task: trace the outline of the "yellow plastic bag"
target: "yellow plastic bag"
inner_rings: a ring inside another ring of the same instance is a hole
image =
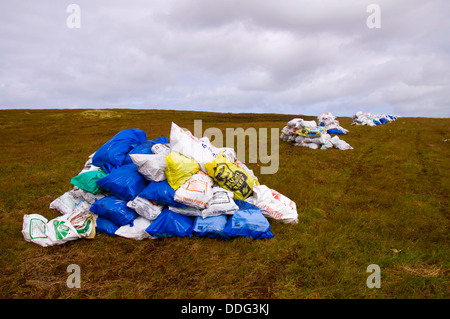
[[[295,131],[296,134],[306,137],[308,137],[308,135],[309,131],[313,128],[311,127],[303,127]]]
[[[179,153],[175,152],[171,152],[166,158],[166,162],[167,166],[165,172],[166,177],[169,184],[175,191],[182,185],[194,174],[200,170],[200,166],[196,161],[189,158]]]
[[[233,192],[235,200],[243,200],[250,196],[252,193],[253,186],[259,184],[247,171],[238,165],[229,161],[220,154],[214,160],[207,163],[205,165],[209,175],[216,181],[218,185]]]

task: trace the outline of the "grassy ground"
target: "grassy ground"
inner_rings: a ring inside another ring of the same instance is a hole
[[[192,130],[195,119],[203,119],[203,128],[252,127],[282,128],[295,115],[255,114],[228,114],[174,111],[142,110],[89,111],[83,110],[2,110],[0,114],[0,274],[0,298],[316,298],[448,298],[450,294],[449,195],[450,179],[449,174],[450,142],[450,119],[404,118],[383,126],[350,126],[351,118],[339,118],[341,125],[351,131],[344,138],[355,150],[341,151],[334,148],[324,151],[292,146],[280,140],[279,149],[279,171],[272,175],[260,175],[258,163],[248,163],[262,183],[286,195],[297,203],[299,224],[288,225],[270,220],[274,239],[257,241],[241,238],[226,241],[204,238],[176,238],[138,241],[98,234],[94,240],[81,239],[58,246],[44,248],[24,241],[21,232],[23,214],[38,213],[50,219],[60,215],[49,209],[50,202],[72,188],[70,181],[82,168],[89,155],[120,130],[133,127],[143,129],[149,138],[169,136],[171,121]],[[69,264],[78,264],[81,269],[81,289],[69,289],[66,284]],[[381,270],[381,288],[369,289],[366,284],[369,264],[378,264]]]

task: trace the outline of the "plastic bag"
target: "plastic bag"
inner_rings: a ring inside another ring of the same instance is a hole
[[[196,174],[192,175],[188,180],[175,191],[174,200],[185,205],[200,209],[204,209],[213,196],[212,185],[213,187],[213,181],[210,176],[199,170]]]
[[[129,164],[132,163],[131,155],[134,154],[153,154],[152,150],[153,146],[160,144],[167,143],[168,143],[168,141],[167,137],[158,137],[156,138],[148,141],[142,144],[135,146],[127,155],[123,163],[123,165]]]
[[[94,202],[106,196],[105,194],[101,193],[95,194],[95,195],[89,192],[79,189],[78,191],[84,200],[88,203],[92,205]]]
[[[83,237],[92,238],[95,236],[95,218],[90,212],[79,212],[60,216],[49,221],[44,216],[37,214],[29,214],[23,216],[23,220],[22,233],[26,241],[35,243],[44,247],[63,244],[69,241],[75,240]]]
[[[158,182],[166,179],[165,171],[167,166],[166,161],[166,155],[162,154],[153,154],[149,155],[145,154],[132,154],[131,157],[132,161],[137,167],[138,172],[145,178],[150,181],[156,181]]]
[[[86,161],[84,166],[82,170],[77,174],[80,174],[89,171],[93,171],[100,170],[103,168],[93,165],[92,163],[92,159],[95,154],[96,153],[94,153],[90,155],[88,160]]]
[[[97,201],[90,207],[90,211],[98,215],[111,221],[119,227],[128,224],[132,224],[134,220],[138,215],[135,211],[127,207],[127,202],[120,199],[114,196],[107,196]]]
[[[213,238],[218,238],[227,239],[227,236],[223,233],[224,229],[227,222],[227,218],[226,215],[220,215],[218,216],[213,216],[204,218],[200,217],[196,217],[194,222],[192,231],[193,235],[201,237],[206,236]]]
[[[219,148],[217,149],[219,153],[220,154],[231,162],[233,162],[233,163],[237,161],[237,155],[234,149],[232,148],[226,147],[222,147],[224,148]]]
[[[44,247],[51,246],[55,244],[49,237],[49,231],[48,227],[51,227],[51,225],[48,225],[48,220],[44,216],[37,214],[27,214],[23,216],[23,221],[22,232],[24,239],[28,242],[32,242],[40,245]],[[81,236],[76,235],[76,238],[79,238]],[[72,233],[76,234],[76,231],[72,231]]]
[[[298,123],[302,123],[303,121],[303,119],[299,118],[295,118],[291,120],[287,123],[288,128],[289,127],[293,127],[294,128],[296,127]]]
[[[223,232],[225,236],[230,237],[242,236],[255,239],[269,239],[274,237],[270,230],[271,226],[259,208],[244,201],[236,200],[236,204],[239,206],[239,210],[229,218]]]
[[[118,133],[96,151],[92,159],[92,164],[99,167],[102,167],[106,173],[110,173],[114,169],[122,166],[127,154],[136,146],[146,142],[147,140],[145,132],[139,129],[133,128],[123,130]]]
[[[129,225],[125,225],[118,228],[114,235],[124,237],[126,238],[138,240],[151,239],[153,238],[150,234],[146,232],[146,230],[152,222],[142,216],[138,216],[135,220],[134,219],[133,226]]]
[[[310,127],[308,128],[316,127],[317,125],[315,121],[314,120],[308,121],[303,120],[299,126],[300,127]]]
[[[115,232],[119,229],[119,226],[116,225],[111,221],[105,218],[99,216],[96,220],[96,229],[98,233],[103,233],[107,234],[111,236],[115,236]]]
[[[87,201],[83,200],[77,204],[72,213],[75,214],[81,213],[84,212],[88,213],[90,210],[90,206],[91,206]]]
[[[209,175],[211,176],[218,185],[233,192],[235,200],[242,200],[251,195],[253,186],[259,182],[253,178],[247,171],[238,165],[229,161],[221,155],[219,155],[212,161],[205,164]]]
[[[81,202],[84,198],[74,190],[72,190],[65,193],[50,203],[49,208],[52,209],[58,210],[60,213],[64,215],[72,213],[77,204]]]
[[[236,160],[235,164],[236,164],[243,169],[254,179],[255,183],[255,184],[259,184],[258,178],[256,176],[253,171],[254,170],[249,169],[246,165],[238,160]]]
[[[329,140],[327,141],[326,141],[322,144],[320,148],[321,150],[325,150],[331,148],[333,148],[334,145],[332,144],[330,140]]]
[[[308,137],[308,133],[311,129],[313,127],[303,127],[295,131],[296,134],[306,137]]]
[[[148,181],[137,171],[137,167],[133,164],[129,164],[116,169],[105,177],[101,179],[96,182],[101,188],[109,192],[113,195],[123,200],[127,201],[132,200],[148,185]]]
[[[323,133],[319,139],[320,141],[320,144],[324,144],[331,140],[331,135],[327,133],[324,134]]]
[[[151,221],[155,220],[159,215],[164,207],[164,206],[150,200],[137,196],[134,200],[127,203],[127,207],[134,210],[136,213],[145,218]]]
[[[99,193],[103,190],[97,185],[96,181],[108,175],[102,170],[94,170],[92,171],[88,171],[80,174],[76,176],[71,179],[71,184],[80,188],[81,189],[91,193],[95,195]]]
[[[176,190],[190,178],[195,173],[200,170],[199,164],[195,161],[179,153],[175,152],[171,152],[166,158],[166,162],[167,166],[165,172],[166,177],[169,184],[172,188]]]
[[[322,122],[324,125],[324,126],[329,125],[327,124],[333,123],[336,117],[330,112],[325,112],[327,113],[323,113],[318,116],[317,119],[319,123],[319,126]]]
[[[172,211],[178,213],[182,215],[194,217],[200,216],[201,217],[206,217],[204,216],[203,215],[203,211],[204,210],[193,207],[186,206],[185,208],[176,207],[172,206],[167,207]]]
[[[334,137],[330,139],[330,142],[337,148],[341,150],[344,150],[353,149],[353,147],[351,145],[344,141],[340,139],[339,138],[338,136],[334,136]]]
[[[343,131],[338,129],[332,128],[334,129],[328,129],[327,132],[329,134],[333,134],[342,135],[343,133]]]
[[[140,192],[138,196],[146,199],[151,200],[162,205],[168,206],[172,206],[186,208],[184,204],[179,203],[174,200],[175,190],[169,185],[167,180],[163,180],[165,181],[157,182],[153,181]]]
[[[156,238],[171,237],[192,237],[192,231],[194,219],[190,217],[178,214],[166,208],[165,208],[155,221],[154,220],[146,230],[147,233]]]
[[[319,145],[315,143],[305,143],[304,146],[309,147],[311,149],[318,149],[319,147]]]
[[[319,137],[323,134],[326,134],[327,132],[327,131],[324,127],[318,126],[314,127],[312,127],[308,132],[308,137]]]
[[[155,144],[151,149],[153,154],[163,154],[166,156],[171,152],[170,148],[170,144],[166,143],[162,144]]]
[[[206,173],[205,163],[212,161],[219,153],[219,150],[206,139],[199,139],[192,135],[191,131],[185,131],[176,124],[172,122],[172,125],[170,135],[170,145],[172,152],[177,152],[183,155],[196,161],[200,165],[200,169]]]
[[[293,201],[288,198],[280,193],[270,188],[265,185],[258,185],[253,188],[253,195],[254,199],[253,204],[260,208],[264,216],[279,220],[285,223],[298,223],[298,215],[296,205]]]
[[[95,215],[89,211],[89,206],[83,206],[83,209],[79,209],[82,205],[77,206],[72,214],[66,215],[67,219],[81,237],[90,238],[95,238]]]
[[[235,213],[239,208],[235,203],[233,199],[233,193],[227,189],[217,186],[212,188],[213,195],[212,199],[208,202],[207,206],[202,212],[203,217],[211,216],[215,216],[225,214],[231,215]]]

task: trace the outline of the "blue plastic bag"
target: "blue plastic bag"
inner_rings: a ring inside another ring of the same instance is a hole
[[[387,120],[384,118],[380,118],[379,121],[383,124],[387,124]]]
[[[227,222],[227,215],[217,215],[219,216],[214,216],[203,218],[199,216],[195,218],[193,229],[192,233],[197,236],[201,237],[206,236],[213,238],[217,238],[218,237],[223,239],[227,239],[227,237],[223,231],[225,226]]]
[[[96,166],[101,167],[109,174],[114,169],[122,166],[127,154],[136,146],[145,143],[147,140],[145,132],[139,129],[132,128],[134,129],[127,129],[123,130],[118,133],[96,151],[92,159],[92,164]]]
[[[172,211],[167,208],[164,208],[160,215],[150,225],[145,231],[155,238],[174,237],[192,237],[192,232],[194,220],[192,217],[185,216]]]
[[[111,221],[105,218],[103,218],[99,216],[96,220],[96,231],[99,233],[103,233],[107,234],[111,236],[115,236],[115,232],[120,228]]]
[[[328,132],[327,133],[331,135],[331,134],[335,134],[342,135],[343,133],[344,132],[338,129],[330,129],[326,131]]]
[[[151,150],[152,147],[157,144],[164,144],[169,143],[168,138],[166,137],[158,137],[156,138],[148,141],[142,144],[135,146],[127,155],[123,163],[123,165],[133,163],[131,159],[130,154],[154,154]]]
[[[162,205],[178,207],[183,208],[187,207],[183,204],[179,203],[174,200],[175,190],[169,185],[167,180],[159,182],[152,181],[139,193],[139,197],[145,198],[153,201]]]
[[[372,121],[377,125],[381,125],[381,123],[379,121],[375,120]]]
[[[258,240],[261,239],[269,239],[275,237],[270,231],[271,226],[265,216],[263,216],[261,210],[256,206],[240,200],[234,200],[239,207],[239,210],[229,218],[223,232],[226,236],[231,237],[242,236]]]
[[[133,164],[129,164],[114,170],[106,176],[96,181],[97,184],[100,188],[109,192],[113,195],[123,200],[129,201],[134,199],[149,183],[137,170],[137,166]]]
[[[100,216],[109,220],[118,226],[130,225],[133,226],[133,221],[138,215],[135,211],[127,207],[127,201],[124,201],[116,197],[111,195],[111,196],[104,197],[94,202],[90,207],[90,211]]]

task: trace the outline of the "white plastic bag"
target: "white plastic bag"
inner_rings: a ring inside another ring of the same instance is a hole
[[[48,222],[46,218],[41,215],[37,214],[28,214],[23,216],[23,221],[22,232],[24,239],[28,242],[32,242],[40,245],[44,247],[50,246],[54,244],[52,240],[49,238],[47,226]]]
[[[202,217],[204,218],[212,216],[217,216],[223,214],[233,215],[239,208],[236,204],[233,199],[234,193],[226,189],[219,186],[212,187],[213,195],[211,200],[207,203],[207,207],[202,211]]]
[[[164,144],[159,143],[152,146],[151,150],[153,154],[164,154],[165,156],[169,154],[171,152],[170,149],[170,144],[166,143],[168,144],[164,143]]]
[[[197,217],[198,216],[203,217],[203,209],[192,207],[187,206],[186,208],[175,207],[173,206],[168,206],[169,210],[184,215],[193,217]]]
[[[253,199],[251,203],[255,205],[262,210],[263,215],[274,219],[279,220],[285,223],[298,223],[298,215],[295,202],[278,192],[263,185],[257,185],[253,187]]]
[[[331,140],[331,135],[327,133],[323,134],[322,134],[320,138],[321,145],[322,144],[324,144],[330,140]]]
[[[206,174],[199,170],[197,173],[193,175],[182,185],[178,188],[175,192],[174,200],[187,206],[188,206],[200,209],[204,209],[209,201],[210,201],[213,195],[212,187],[214,182],[210,176]]]
[[[302,120],[302,121],[297,123],[296,128],[306,128],[310,127],[308,128],[316,127],[317,125],[315,121],[314,120],[308,121]]]
[[[147,199],[137,196],[136,198],[131,201],[127,202],[127,207],[134,210],[136,213],[145,218],[151,221],[155,220],[160,214],[163,210],[164,206]]]
[[[62,195],[51,202],[49,208],[52,209],[58,210],[63,215],[72,213],[77,204],[84,200],[80,193],[73,189],[73,190],[67,192]]]
[[[331,148],[333,148],[333,144],[330,141],[330,140],[326,141],[325,141],[320,148],[321,150],[325,150]]]
[[[88,160],[86,161],[84,166],[82,170],[78,173],[80,174],[89,171],[94,171],[101,170],[101,167],[96,166],[92,164],[92,159],[95,154],[95,151],[94,153],[90,155]]]
[[[147,180],[159,182],[166,179],[165,171],[167,167],[166,160],[166,154],[164,152],[157,154],[129,154],[133,162],[137,167],[140,174],[144,176]]]
[[[296,128],[297,124],[303,122],[303,119],[299,118],[295,118],[293,119],[288,122],[287,121],[287,126],[290,127],[294,128],[295,126]]]
[[[115,233],[116,236],[119,236],[132,239],[139,240],[150,239],[154,239],[154,237],[153,237],[145,231],[151,223],[151,221],[141,216],[138,216],[133,222],[133,226],[129,225],[129,224],[119,227]]]
[[[89,212],[90,210],[91,204],[89,204],[86,200],[82,200],[77,204],[72,213],[73,214],[78,214],[84,212]]]
[[[232,148],[226,147],[222,147],[224,148],[218,148],[219,153],[222,153],[222,157],[223,156],[229,160],[229,161],[234,163],[235,162],[237,161],[237,155],[234,149]]]
[[[319,145],[315,143],[305,143],[305,145],[311,149],[318,149],[319,147]]]
[[[341,150],[344,150],[353,149],[353,147],[351,145],[344,141],[340,139],[339,138],[338,136],[334,136],[334,137],[330,139],[330,142],[337,148]]]
[[[49,221],[41,215],[37,214],[32,214],[24,215],[23,220],[22,233],[26,241],[38,244],[44,247],[63,244],[69,241],[85,237],[93,238],[95,235],[95,219],[93,214],[88,211],[81,211],[79,212],[73,213],[60,216]]]
[[[180,153],[194,160],[199,164],[202,171],[206,173],[207,171],[204,164],[213,160],[219,153],[219,149],[207,141],[207,139],[199,139],[192,135],[191,131],[185,131],[176,124],[172,122],[172,125],[170,135],[170,143],[171,151]]]
[[[86,202],[92,205],[94,202],[106,196],[105,194],[100,193],[95,195],[91,193],[80,189],[81,193],[81,195]]]

